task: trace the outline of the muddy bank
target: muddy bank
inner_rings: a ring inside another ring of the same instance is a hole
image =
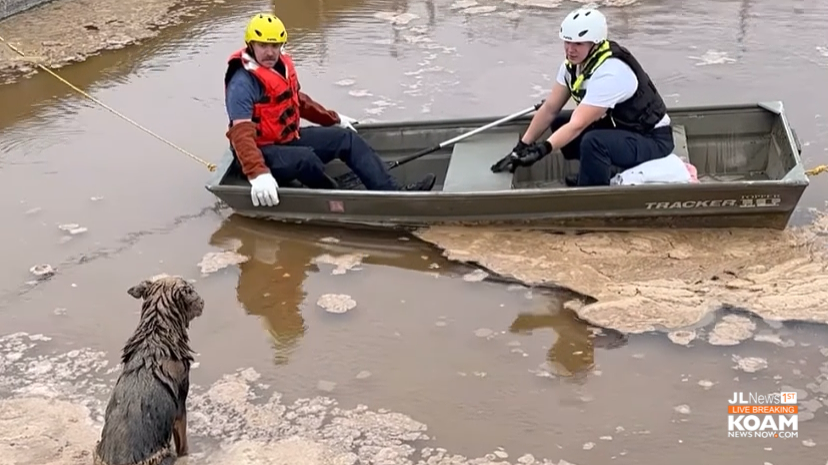
[[[9,83],[38,72],[38,63],[53,69],[84,60],[103,51],[120,49],[155,36],[164,28],[179,24],[186,18],[196,14],[214,3],[223,3],[223,0],[188,2],[177,0],[59,0],[16,15],[0,22],[0,30],[3,38],[27,56],[22,58],[5,44],[0,42],[0,83]]]
[[[782,231],[665,231],[630,234],[618,233],[598,233],[579,235],[562,235],[539,232],[444,228],[432,228],[419,231],[416,236],[441,248],[449,259],[478,264],[500,275],[511,276],[528,285],[554,284],[594,298],[597,302],[569,302],[570,306],[585,320],[597,325],[631,333],[689,328],[700,322],[713,310],[724,307],[746,309],[767,320],[799,320],[828,323],[828,262],[826,258],[824,232],[828,226],[828,221],[823,214],[813,225]]]

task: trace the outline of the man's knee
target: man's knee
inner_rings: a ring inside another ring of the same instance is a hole
[[[336,157],[346,162],[351,161],[358,163],[364,163],[368,160],[375,160],[379,159],[378,154],[362,136],[352,130],[346,128],[333,127],[329,128],[325,128],[335,132],[330,133],[339,140]]]
[[[300,139],[295,143],[298,145],[312,147],[323,163],[328,163],[335,159],[339,159],[347,162],[353,151],[364,151],[367,144],[361,139],[357,133],[349,129],[332,126],[328,127],[312,127],[304,128],[300,134]]]
[[[350,129],[344,128],[337,126],[329,126],[324,128],[325,131],[338,136],[343,137],[348,137],[358,134]]]
[[[590,131],[583,137],[580,145],[581,155],[581,160],[589,159],[589,163],[594,164],[598,163],[602,165],[612,166],[624,169],[630,168],[652,159],[649,154],[655,153],[650,148],[655,144],[649,140],[622,130],[603,129]]]
[[[675,148],[675,141],[672,133],[667,137],[660,143],[656,140],[656,150],[659,156],[658,158],[667,156],[674,152]]]
[[[585,133],[581,139],[580,144],[580,149],[583,151],[587,151],[594,150],[597,148],[603,147],[605,145],[602,137],[600,131],[589,131]]]
[[[282,170],[275,170],[277,179],[281,176],[291,179],[297,179],[303,183],[309,183],[308,179],[316,179],[325,169],[325,165],[312,149],[304,147],[291,147],[290,154]]]
[[[590,159],[593,161],[601,161],[606,164],[612,164],[611,158],[610,160],[607,146],[608,147],[606,139],[607,135],[603,131],[597,130],[593,130],[585,133],[581,139],[579,149],[580,158],[582,162],[586,159]]]
[[[299,173],[324,171],[325,166],[321,159],[310,149],[300,151],[294,166]]]
[[[352,137],[356,134],[352,130],[335,126],[330,126],[326,127],[314,127],[305,129],[300,133],[303,138],[307,137],[315,139],[315,145],[326,147],[337,147],[343,145],[350,145]]]
[[[274,175],[278,180],[291,180],[304,177],[308,174],[317,173],[324,170],[324,165],[312,149],[307,147],[285,146],[274,145],[261,148],[262,152],[268,166]]]
[[[351,151],[351,150],[364,151],[371,148],[366,140],[359,134],[351,129],[343,128],[335,126],[327,127],[324,129],[329,131],[332,139],[337,141],[341,151],[342,150]]]

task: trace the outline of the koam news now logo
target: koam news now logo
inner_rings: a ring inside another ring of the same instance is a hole
[[[767,438],[798,438],[798,409],[796,392],[783,392],[766,394],[734,392],[733,397],[728,400],[728,431],[728,437]]]

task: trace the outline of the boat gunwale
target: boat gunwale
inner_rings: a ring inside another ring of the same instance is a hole
[[[576,189],[566,186],[514,188],[509,190],[444,192],[440,191],[380,191],[333,189],[310,189],[299,187],[279,187],[280,197],[309,197],[367,199],[383,198],[388,199],[397,198],[401,199],[443,197],[447,199],[495,197],[556,197],[613,195],[634,192],[680,192],[684,191],[703,192],[715,190],[730,191],[743,189],[747,187],[787,187],[808,186],[810,182],[801,159],[798,137],[788,121],[782,100],[751,103],[740,103],[720,105],[699,105],[668,108],[668,113],[674,115],[721,112],[763,110],[774,114],[780,118],[795,162],[794,166],[780,179],[728,181],[707,183],[655,184],[580,187]],[[481,126],[504,116],[491,116],[421,120],[405,120],[359,124],[358,129],[375,131],[409,129],[423,130],[441,128]],[[204,187],[215,196],[219,193],[238,194],[249,192],[249,186],[222,184],[233,161],[233,156],[228,147]],[[532,120],[531,113],[506,124]]]
[[[263,210],[252,207],[248,209],[235,210],[234,215],[247,218],[285,224],[308,225],[320,227],[367,228],[379,230],[391,230],[414,231],[427,227],[438,226],[458,227],[471,226],[481,226],[491,229],[512,230],[516,228],[530,228],[540,230],[560,232],[569,231],[638,231],[642,227],[628,222],[633,221],[656,221],[670,226],[659,226],[649,223],[647,227],[678,229],[734,228],[732,222],[725,224],[719,221],[726,218],[734,219],[738,218],[751,220],[751,228],[766,228],[780,230],[785,226],[755,225],[754,220],[764,221],[784,215],[786,224],[797,209],[789,210],[770,209],[762,213],[755,212],[733,213],[718,215],[687,213],[676,215],[660,215],[654,216],[642,213],[631,213],[620,216],[611,212],[574,212],[563,217],[543,215],[488,216],[454,219],[425,220],[420,217],[402,216],[370,215],[346,216],[310,215],[299,213],[289,213],[285,215],[272,215]],[[702,226],[697,223],[709,220],[720,222]],[[605,221],[601,226],[592,223],[595,221]],[[680,226],[682,222],[689,225]]]
[[[807,186],[809,183],[796,180],[757,180],[727,182],[680,184],[656,184],[580,187],[576,189],[564,186],[558,187],[523,188],[493,191],[470,191],[454,192],[432,191],[383,191],[328,189],[311,189],[291,187],[279,188],[280,197],[291,196],[334,198],[368,199],[383,198],[396,198],[405,199],[426,197],[427,198],[438,197],[450,199],[458,198],[513,197],[521,198],[532,197],[555,197],[564,198],[574,196],[594,196],[605,195],[610,192],[614,194],[650,192],[661,193],[668,191],[673,192],[699,192],[743,190],[747,187],[780,187]],[[250,189],[244,186],[232,185],[222,185],[220,186],[207,186],[210,192],[248,193]]]

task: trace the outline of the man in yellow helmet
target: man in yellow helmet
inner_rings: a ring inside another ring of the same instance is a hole
[[[310,188],[337,189],[337,184],[325,172],[325,164],[339,158],[351,168],[369,190],[431,190],[436,179],[432,173],[420,181],[403,187],[390,175],[385,164],[354,128],[355,120],[325,108],[300,90],[300,86],[292,58],[281,50],[287,41],[287,32],[281,20],[272,14],[257,14],[250,20],[245,33],[245,46],[230,56],[225,77],[225,103],[230,125],[227,136],[242,171],[251,183],[251,196],[254,206],[270,206],[279,204],[277,189],[280,184],[297,181]],[[300,128],[300,117],[320,126]]]

